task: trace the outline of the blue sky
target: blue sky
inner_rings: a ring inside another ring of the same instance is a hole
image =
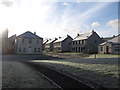
[[[8,28],[9,32],[9,36],[16,34],[18,35],[25,32],[26,31],[36,32],[37,34],[38,35],[44,38],[52,38],[62,36],[64,36],[68,34],[72,36],[74,38],[77,34],[78,33],[86,33],[92,31],[93,29],[102,37],[107,37],[115,35],[119,34],[118,33],[118,2],[79,2],[75,1],[71,2],[65,2],[64,0],[61,2],[51,2],[45,1],[47,2],[41,2],[41,0],[0,0],[0,12],[2,13],[0,16],[0,30],[2,30],[6,28]]]

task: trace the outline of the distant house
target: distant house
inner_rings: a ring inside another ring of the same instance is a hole
[[[15,54],[16,50],[15,52],[15,43],[16,35],[14,35],[8,38],[8,46],[7,51],[8,49],[8,54]]]
[[[60,52],[67,52],[71,51],[71,44],[73,39],[71,38],[73,37],[71,37],[68,35],[64,37],[59,37],[58,40],[57,39],[54,43],[54,50]]]
[[[16,37],[15,44],[16,42],[16,53],[19,54],[42,54],[42,48],[43,38],[40,37],[35,34],[37,33],[33,33],[29,31],[26,32]]]
[[[97,33],[93,30],[91,30],[93,31],[88,33],[82,34],[78,34],[77,37],[74,38],[72,42],[72,51],[75,52],[89,53],[97,53],[98,49],[98,45],[103,42],[102,41],[102,40]]]
[[[46,41],[45,47],[45,51],[53,51],[54,47],[53,45],[54,43],[57,39],[57,38],[53,39],[49,39],[47,43]]]
[[[115,36],[111,37],[106,37],[102,38],[104,37],[101,38],[103,41],[104,42],[109,40],[115,37]]]
[[[120,52],[120,39],[119,41],[120,35],[119,35],[117,36],[116,36],[113,38],[105,42],[100,44],[99,47],[99,48],[98,52],[102,54],[119,54]]]

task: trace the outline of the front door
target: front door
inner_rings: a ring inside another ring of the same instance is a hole
[[[108,55],[109,51],[109,46],[106,46],[106,52]]]

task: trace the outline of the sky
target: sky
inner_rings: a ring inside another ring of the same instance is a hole
[[[0,0],[0,31],[4,30],[7,28],[9,31],[9,36],[15,35],[13,34],[19,35],[27,31],[36,32],[37,35],[45,39],[46,38],[62,37],[67,35],[67,34],[74,38],[79,33],[81,34],[89,32],[93,30],[95,30],[100,36],[101,37],[110,37],[118,34],[118,24],[118,0],[108,0],[105,2],[104,3],[105,0],[99,0],[96,2],[93,0],[83,0],[85,1],[79,0],[81,1],[75,0],[49,0],[44,1],[42,0]]]

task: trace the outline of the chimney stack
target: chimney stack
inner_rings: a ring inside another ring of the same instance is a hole
[[[33,33],[36,35],[36,32]]]
[[[77,35],[78,36],[80,36],[79,32]]]
[[[96,31],[92,30],[92,34],[93,33]]]

